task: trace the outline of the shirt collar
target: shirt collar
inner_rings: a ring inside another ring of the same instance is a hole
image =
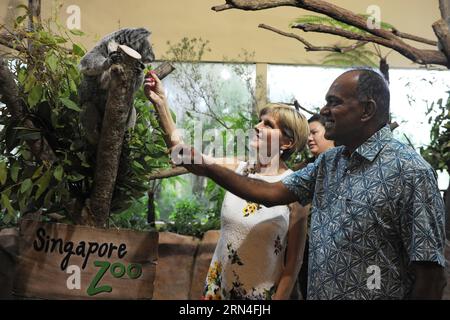
[[[392,140],[392,133],[388,124],[383,127],[375,133],[367,140],[354,151],[361,156],[372,162],[378,154],[384,147],[388,142]]]

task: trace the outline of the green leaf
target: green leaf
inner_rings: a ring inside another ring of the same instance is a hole
[[[29,179],[24,180],[21,185],[20,192],[20,193],[24,193],[28,190],[33,186],[33,184],[32,180],[28,178]]]
[[[63,105],[72,110],[79,112],[81,112],[81,110],[77,105],[77,104],[68,98],[60,98],[60,100],[63,104]]]
[[[55,190],[54,189],[50,189],[47,193],[44,199],[44,206],[49,207],[51,205],[51,201],[53,196],[55,192]]]
[[[23,85],[24,85],[25,81],[27,77],[27,73],[25,69],[21,69],[18,71],[18,75],[17,78],[20,84]]]
[[[140,168],[138,169],[144,170],[144,168],[139,162],[135,161],[133,161],[133,167]]]
[[[9,223],[14,216],[14,210],[10,203],[10,200],[8,196],[4,193],[2,193],[1,196],[1,202],[2,206],[8,210],[8,215],[9,216],[5,217],[4,223]],[[6,220],[8,221],[5,221]]]
[[[41,165],[34,173],[32,177],[31,178],[31,179],[35,179],[41,175],[43,169],[43,165]]]
[[[70,32],[75,35],[77,36],[81,36],[85,35],[85,33],[78,29],[71,29]]]
[[[41,99],[43,91],[43,89],[41,85],[40,84],[36,84],[36,85],[32,87],[30,92],[28,96],[28,103],[31,108],[35,106]]]
[[[0,182],[3,186],[6,182],[7,178],[7,173],[6,162],[0,162]]]
[[[75,172],[75,173],[72,174],[67,176],[68,180],[72,182],[75,182],[83,180],[85,177],[84,175],[80,174]]]
[[[25,93],[29,93],[31,89],[33,89],[36,83],[36,79],[32,73],[30,73],[26,75],[26,78],[24,84],[24,91]]]
[[[11,168],[11,177],[14,183],[15,182],[16,184],[18,177],[18,175],[20,167],[18,162],[15,162]]]
[[[57,42],[53,35],[50,33],[46,31],[41,31],[37,34],[39,35],[39,39],[43,44],[48,45],[53,45],[57,43]]]
[[[48,171],[40,178],[36,181],[37,186],[38,184],[38,189],[34,197],[36,201],[40,196],[41,196],[44,191],[46,191],[49,185],[52,175],[50,170],[46,170]]]
[[[63,167],[59,165],[60,166],[57,166],[53,174],[55,178],[59,181],[62,181],[62,179],[64,171]]]
[[[83,57],[85,54],[85,50],[83,48],[76,44],[73,44],[72,51],[74,52],[72,53],[80,57]]]
[[[47,57],[46,59],[46,63],[52,72],[56,72],[58,68],[58,58],[54,53],[50,53]]]
[[[67,41],[68,40],[63,37],[55,35],[54,38],[55,39],[57,43],[66,43]]]

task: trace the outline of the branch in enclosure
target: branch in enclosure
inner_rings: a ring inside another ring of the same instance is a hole
[[[421,64],[433,64],[442,65],[447,67],[449,64],[447,56],[437,50],[421,50],[411,46],[406,43],[399,37],[389,30],[372,28],[367,22],[367,18],[325,1],[317,0],[299,0],[293,1],[271,0],[226,0],[226,5],[213,7],[212,9],[218,11],[217,8],[224,9],[261,10],[284,6],[292,6],[322,14],[367,32],[373,36],[365,36],[342,30],[341,32],[335,28],[328,27],[329,31],[325,31],[324,26],[314,30],[312,26],[304,31],[311,31],[328,33],[355,40],[374,42],[392,49],[403,55],[414,62]],[[442,5],[447,0],[440,0]]]
[[[299,102],[297,101],[299,100],[294,100],[294,104],[293,102],[295,108],[298,109],[300,109],[312,115],[316,114],[314,113],[316,112],[313,112],[301,106]]]
[[[406,33],[400,32],[400,31],[396,29],[392,29],[392,33],[397,36],[406,39],[411,40],[422,43],[427,44],[434,46],[437,46],[438,42],[433,40],[431,40],[417,36]]]
[[[159,79],[163,79],[173,71],[175,70],[174,66],[168,62],[165,62],[160,65],[154,70]]]
[[[315,46],[303,38],[293,33],[288,33],[275,28],[265,24],[261,24],[257,27],[268,30],[287,37],[293,38],[299,41],[305,45],[305,51],[327,51],[344,53],[353,50],[366,44],[368,42],[360,41],[350,46],[343,47],[335,46],[331,47],[321,46]]]
[[[18,44],[14,41],[18,40],[12,34],[2,33],[0,35],[0,44],[8,48],[19,51],[20,52],[25,52],[28,50],[27,49],[24,45],[20,44]]]
[[[402,41],[398,38],[391,39],[389,40],[376,36],[364,34],[359,34],[338,28],[317,24],[295,24],[292,28],[297,28],[307,32],[314,32],[331,34],[354,40],[371,42],[379,44],[392,49],[403,55],[414,62],[421,64],[435,64],[447,66],[448,62],[447,57],[441,52],[437,50],[421,50],[411,46]]]
[[[163,179],[177,176],[182,175],[189,173],[189,172],[186,168],[182,167],[176,167],[174,168],[163,170],[158,171],[150,175],[149,178],[150,181],[159,179]]]
[[[444,53],[448,60],[447,67],[450,67],[450,31],[449,27],[445,21],[441,19],[433,24],[432,26],[435,33],[438,38],[441,45]]]
[[[439,7],[441,15],[442,20],[446,21],[447,24],[450,29],[450,1],[448,0],[439,0]]]

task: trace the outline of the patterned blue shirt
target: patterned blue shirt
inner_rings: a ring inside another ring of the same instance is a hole
[[[394,139],[388,126],[384,126],[349,156],[344,146],[334,148],[319,156],[315,162],[283,179],[283,183],[289,190],[297,195],[300,203],[304,205],[312,201],[308,281],[308,299],[403,299],[410,294],[412,287],[412,275],[409,264],[413,261],[431,261],[445,267],[443,251],[445,244],[445,221],[444,204],[438,188],[435,173],[428,163],[410,147]]]

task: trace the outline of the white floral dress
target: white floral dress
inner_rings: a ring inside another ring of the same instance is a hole
[[[267,300],[271,299],[276,290],[276,286],[283,270],[285,252],[289,222],[290,211],[287,205],[268,208],[258,204],[246,201],[227,191],[224,199],[221,214],[221,234],[212,259],[205,283],[203,299],[236,299]],[[249,177],[270,182],[276,182],[291,174],[292,170],[287,170],[283,174],[275,176],[265,176],[257,174],[249,174]],[[242,174],[247,167],[247,163],[241,162],[235,172]]]

